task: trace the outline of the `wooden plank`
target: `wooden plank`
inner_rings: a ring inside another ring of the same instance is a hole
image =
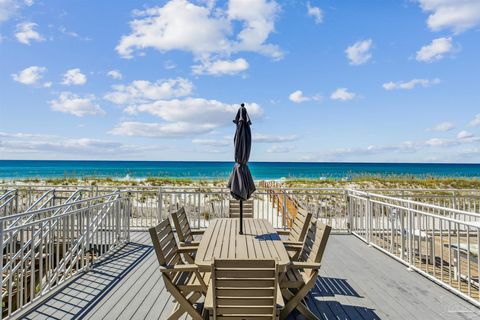
[[[322,262],[321,275],[325,280],[317,280],[317,288],[312,291],[308,303],[321,319],[338,319],[346,315],[346,319],[450,319],[454,320],[479,319],[480,310],[427,279],[416,273],[407,271],[406,267],[377,250],[368,246],[353,236],[345,235],[331,235]],[[167,319],[174,305],[171,295],[165,290],[155,255],[152,251],[140,262],[136,264],[134,256],[120,250],[118,257],[99,266],[82,277],[83,282],[78,282],[67,284],[53,300],[49,295],[41,305],[43,309],[34,310],[20,319],[44,319],[56,317],[66,319],[81,318],[79,309],[71,306],[75,299],[84,300],[95,307],[89,309],[84,319],[112,319],[111,314],[121,319]],[[132,263],[136,266],[125,274],[103,296],[96,296],[101,290],[100,284],[105,284],[120,270],[126,270]],[[148,232],[132,232],[132,242],[151,246]],[[288,319],[303,319],[297,313],[293,313]],[[238,223],[232,223],[231,225],[236,235]],[[228,254],[230,257],[233,244],[228,244]],[[360,318],[352,318],[358,314]],[[148,289],[144,288],[147,283]]]

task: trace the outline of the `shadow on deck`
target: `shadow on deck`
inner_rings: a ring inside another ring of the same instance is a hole
[[[312,311],[323,319],[349,319],[353,320],[392,319],[480,319],[480,310],[418,274],[406,270],[405,266],[374,249],[369,247],[353,236],[343,235],[333,235],[329,241],[320,276],[307,301]],[[46,298],[39,304],[23,315],[21,319],[164,319],[168,317],[173,306],[172,299],[164,286],[147,232],[132,232],[132,241],[107,259],[97,264],[90,272],[83,274]],[[298,314],[292,314],[291,319],[302,319]]]

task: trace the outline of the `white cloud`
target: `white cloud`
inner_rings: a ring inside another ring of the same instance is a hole
[[[34,0],[0,0],[0,24],[6,21],[7,21],[18,13],[19,9],[21,9],[24,5],[29,6],[33,5]]]
[[[79,68],[75,68],[75,69],[66,70],[68,71],[63,75],[63,79],[62,84],[67,85],[83,85],[87,82],[87,78],[85,74],[83,74]]]
[[[275,19],[281,7],[273,0],[252,0],[248,1],[242,0],[230,0],[228,6],[228,17],[230,21],[235,20],[243,22],[243,29],[237,35],[236,39],[233,43],[231,50],[235,51],[247,51],[258,52],[270,56],[275,59],[281,58],[284,55],[276,45],[268,44],[266,42],[269,36],[275,29]]]
[[[106,74],[113,79],[117,80],[121,80],[123,77],[122,73],[118,70],[111,70]]]
[[[300,103],[308,101],[319,101],[323,98],[319,95],[309,96],[305,96],[301,90],[296,90],[289,95],[289,100],[295,103]]]
[[[177,67],[175,63],[171,60],[166,60],[164,64],[164,68],[167,70],[171,70],[176,68]]]
[[[116,85],[112,86],[112,91],[107,93],[104,97],[107,100],[119,105],[139,104],[157,100],[161,100],[181,97],[190,95],[193,89],[193,84],[188,79],[182,78],[178,78],[174,79],[162,79],[152,83],[152,82],[145,80],[137,80],[133,81],[128,85]]]
[[[452,29],[455,33],[460,33],[477,25],[480,23],[480,2],[477,0],[418,0],[419,3],[423,11],[430,13],[427,22],[429,28],[433,31],[437,31],[445,29]]]
[[[13,80],[20,83],[27,85],[37,85],[39,81],[43,78],[43,74],[48,70],[44,67],[36,66],[32,66],[23,70],[18,73],[12,75]]]
[[[276,135],[258,134],[254,133],[253,136],[252,140],[257,143],[281,143],[294,141],[298,140],[298,136],[296,135],[283,135],[285,136],[280,135]]]
[[[289,95],[289,100],[295,103],[299,103],[304,102],[310,100],[308,97],[304,96],[302,91],[300,90],[296,90],[298,91],[295,91]]]
[[[295,149],[294,148],[293,146],[284,146],[274,145],[267,149],[268,154],[269,153],[286,153],[290,152]]]
[[[244,58],[239,58],[235,60],[218,60],[214,61],[204,60],[201,64],[192,66],[192,70],[194,74],[206,74],[218,76],[223,75],[233,75],[243,71],[247,70],[249,66],[248,62]]]
[[[365,63],[371,59],[372,55],[370,51],[373,43],[372,39],[362,40],[357,42],[350,46],[345,50],[346,55],[349,60],[351,65],[360,65]]]
[[[318,7],[313,6],[309,3],[311,2],[307,2],[307,11],[308,15],[314,18],[316,24],[319,24],[323,22],[323,14],[322,10]]]
[[[41,41],[45,41],[45,38],[39,33],[35,30],[34,29],[38,26],[36,23],[30,22],[24,22],[16,25],[16,29],[15,36],[19,42],[28,45],[30,45],[32,41],[41,42]]]
[[[0,0],[0,23],[4,22],[8,20],[16,13],[19,8],[19,4],[14,0]]]
[[[85,115],[104,115],[105,111],[97,104],[94,101],[96,96],[92,95],[87,95],[83,97],[73,93],[69,92],[62,92],[57,99],[50,101],[50,105],[52,110],[71,114],[76,116],[81,117]]]
[[[478,114],[469,122],[469,126],[473,127],[480,126],[480,114]]]
[[[0,132],[0,157],[7,158],[28,158],[30,157],[50,159],[59,157],[68,159],[91,158],[97,159],[100,157],[118,159],[120,154],[123,157],[128,157],[133,154],[137,155],[142,152],[147,152],[149,154],[159,148],[158,146],[148,145],[149,146],[131,145],[127,145],[120,142],[87,138],[67,138],[60,136],[40,134],[24,133],[19,132],[15,133]]]
[[[157,100],[153,102],[127,107],[126,112],[131,114],[146,113],[156,116],[165,121],[165,123],[151,123],[143,127],[140,122],[123,122],[112,131],[112,134],[134,136],[134,135],[150,137],[177,136],[197,134],[211,132],[218,127],[230,125],[238,109],[238,105],[227,104],[214,100],[208,100],[200,98],[187,98],[181,100],[177,99],[171,100]],[[249,115],[253,118],[260,116],[264,112],[256,103],[246,104]]]
[[[347,88],[338,88],[331,94],[330,98],[333,100],[338,100],[345,101],[354,99],[356,96],[356,94],[351,92],[349,92]]]
[[[131,136],[155,138],[170,137],[174,137],[176,136],[181,137],[210,132],[214,128],[211,124],[192,123],[186,122],[164,123],[131,122],[127,121],[120,123],[108,133],[121,136]]]
[[[125,122],[119,125],[111,132],[115,134],[150,136],[187,135],[191,133],[202,133],[209,132],[218,127],[231,125],[239,106],[235,104],[228,104],[215,100],[187,97],[192,93],[193,85],[189,80],[182,78],[159,80],[153,83],[148,81],[137,80],[128,85],[113,85],[112,91],[103,96],[107,100],[124,107],[124,112],[134,116],[140,113],[146,113],[162,119],[166,123],[151,123],[147,126],[152,129],[152,133],[144,132],[139,122]],[[263,114],[263,110],[255,103],[247,103],[246,107],[252,119],[259,117]]]
[[[457,138],[461,140],[464,140],[469,139],[474,137],[474,134],[471,133],[467,131],[463,130],[464,131],[461,131],[457,134]]]
[[[194,139],[193,138],[192,143],[201,145],[214,146],[216,147],[223,146],[233,145],[233,139]]]
[[[444,37],[438,38],[433,40],[430,44],[422,47],[416,54],[416,61],[429,62],[437,61],[443,59],[445,55],[454,51],[454,47],[453,46],[451,37]]]
[[[150,48],[163,52],[171,50],[180,50],[192,52],[196,58],[203,58],[213,55],[228,55],[234,52],[245,51],[258,52],[278,59],[283,55],[277,46],[266,43],[269,36],[274,30],[274,24],[279,7],[274,0],[230,0],[226,11],[221,7],[215,7],[213,2],[208,2],[205,6],[185,0],[170,0],[162,7],[155,7],[144,10],[135,11],[136,18],[130,22],[131,33],[123,36],[116,48],[117,52],[124,58],[132,58],[135,51],[140,51]],[[242,23],[241,31],[235,33],[233,23]]]
[[[440,83],[440,79],[436,78],[431,80],[427,79],[413,79],[407,82],[401,82],[403,81],[396,82],[392,82],[384,83],[382,87],[386,90],[397,90],[401,89],[406,90],[410,90],[418,86],[425,87],[429,87],[436,84]]]
[[[431,128],[428,128],[426,131],[446,132],[451,130],[455,128],[455,124],[454,124],[450,122],[442,122]]]
[[[451,146],[457,144],[456,141],[448,139],[435,138],[431,138],[423,143],[427,146],[434,147],[438,147]]]
[[[221,126],[230,125],[238,109],[238,105],[232,104],[228,104],[215,100],[209,100],[201,98],[187,98],[183,99],[163,100],[157,100],[150,103],[129,106],[125,111],[130,114],[145,113],[149,113],[169,122],[182,122],[194,124],[206,124],[211,128],[215,128]],[[245,105],[251,118],[261,116],[263,112],[259,105],[255,103],[248,103]]]

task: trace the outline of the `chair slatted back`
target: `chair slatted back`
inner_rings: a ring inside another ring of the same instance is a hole
[[[267,260],[215,260],[212,270],[212,284],[214,307],[213,311],[214,319],[276,319],[277,313],[276,301],[278,282],[278,274],[275,261]]]
[[[238,218],[240,213],[240,202],[241,201],[229,199],[229,218]],[[248,199],[250,200],[243,201],[243,217],[246,218],[253,218],[253,210],[254,206],[253,203],[253,199]]]
[[[149,229],[149,231],[159,264],[164,267],[172,266],[184,263],[179,252],[177,243],[175,239],[173,231],[169,220],[166,219],[156,226]],[[170,281],[180,280],[178,275],[175,277],[174,273],[163,273],[168,277]]]
[[[290,230],[288,241],[294,241],[303,242],[308,229],[310,225],[310,222],[312,218],[312,214],[302,207],[300,205],[297,209],[297,213]]]
[[[171,216],[174,223],[177,234],[180,242],[192,242],[194,239],[185,209],[183,207],[178,210],[173,212],[172,212]]]
[[[331,227],[325,224],[321,223],[317,221],[312,221],[308,230],[304,243],[302,250],[299,257],[299,261],[319,263],[321,262],[328,240],[331,231]],[[305,272],[310,275],[312,271],[307,269]]]

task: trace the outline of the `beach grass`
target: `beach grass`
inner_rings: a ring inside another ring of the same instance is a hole
[[[303,179],[297,178],[287,179],[279,181],[282,186],[293,188],[340,188],[353,187],[363,189],[422,189],[480,189],[480,178],[425,177],[406,175],[387,176],[383,177],[363,175],[365,176],[355,176],[347,180],[337,179]],[[227,185],[227,179],[202,179],[180,178],[156,177],[150,177],[143,179],[122,179],[90,177],[78,178],[66,178],[54,178],[42,179],[38,178],[28,179],[17,179],[13,181],[3,181],[4,185],[10,183],[28,185],[75,186],[135,186],[175,186],[184,187],[188,186],[199,187],[222,187]]]

